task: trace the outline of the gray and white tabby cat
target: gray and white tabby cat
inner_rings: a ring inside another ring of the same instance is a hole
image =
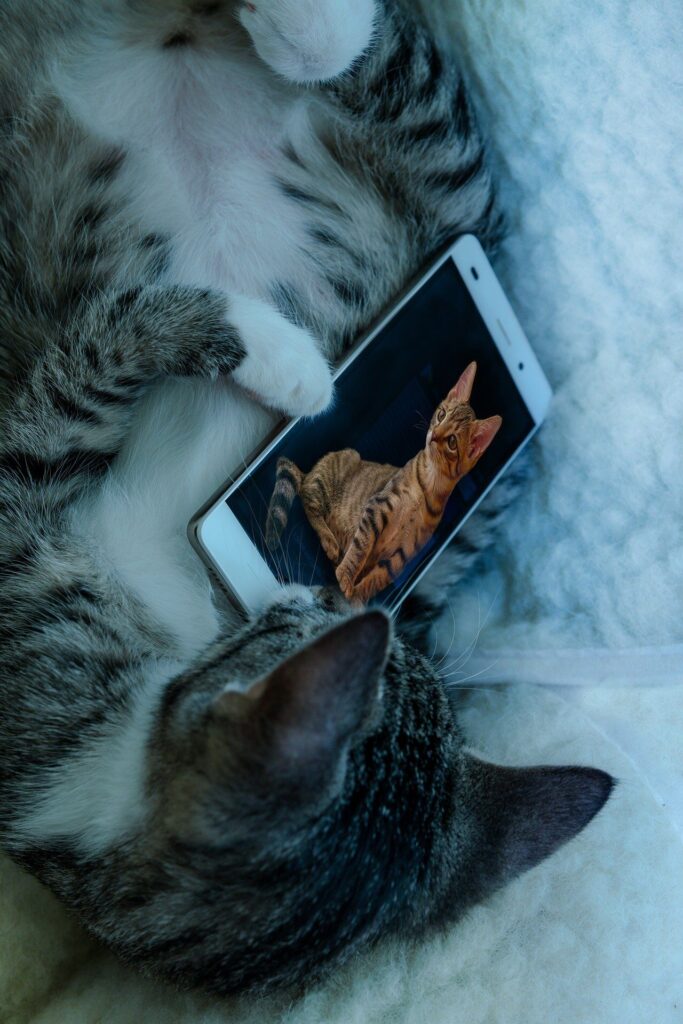
[[[219,616],[208,582],[184,538],[185,521],[271,424],[269,408],[312,415],[330,402],[330,360],[379,312],[428,257],[466,229],[492,243],[500,230],[480,141],[459,73],[415,17],[388,0],[257,0],[242,7],[216,0],[5,0],[0,10],[0,340],[5,359],[0,448],[0,840],[10,854],[48,884],[122,959],[155,976],[224,993],[306,982],[385,934],[416,935],[448,921],[576,834],[605,803],[613,781],[601,771],[581,768],[502,769],[468,754],[438,674],[427,660],[393,636],[390,622],[378,611],[351,617],[330,595],[293,587],[246,625]]]

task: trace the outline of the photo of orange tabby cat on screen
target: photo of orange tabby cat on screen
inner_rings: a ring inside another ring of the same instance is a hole
[[[398,577],[407,563],[420,552],[437,528],[454,487],[475,466],[493,440],[503,421],[498,414],[479,421],[469,403],[477,368],[472,361],[432,416],[424,448],[402,468],[363,460],[354,448],[325,454],[306,475],[289,458],[278,459],[275,486],[268,509],[265,543],[274,552],[287,525],[288,513],[297,494],[329,560],[336,566],[336,577],[344,597],[355,603],[366,603]]]

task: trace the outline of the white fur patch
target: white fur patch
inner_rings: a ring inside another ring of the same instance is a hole
[[[257,52],[264,61],[285,78],[298,83],[309,83],[331,79],[346,70],[367,47],[371,39],[376,11],[374,0],[346,0],[345,4],[334,0],[256,0],[240,8],[240,20],[252,37]]]
[[[242,297],[231,299],[230,319],[237,327],[247,350],[247,356],[233,374],[234,379],[248,390],[252,391],[266,404],[294,416],[315,414],[327,407],[332,399],[332,378],[330,368],[310,334],[286,320],[281,314],[261,301]]]
[[[144,227],[152,231],[171,231],[174,241],[168,282],[214,287],[235,294],[267,297],[274,282],[283,279],[306,294],[310,274],[304,260],[305,226],[301,211],[277,188],[281,139],[291,125],[301,146],[307,135],[306,100],[298,98],[255,57],[222,39],[204,50],[162,51],[154,44],[128,45],[116,19],[102,23],[100,35],[91,37],[54,71],[55,85],[76,117],[100,136],[124,144],[128,152],[125,186]],[[140,405],[128,442],[104,486],[77,509],[74,527],[96,543],[103,556],[177,640],[184,656],[193,657],[217,635],[218,619],[205,569],[190,547],[185,530],[191,515],[249,455],[275,422],[274,416],[227,382],[170,381],[154,389]],[[237,378],[264,401],[290,413],[313,413],[328,403],[331,393],[330,372],[311,337],[262,301],[233,298],[233,314],[250,352]]]
[[[169,281],[267,297],[273,282],[283,280],[297,287],[306,287],[305,259],[306,237],[303,214],[281,191],[276,180],[282,169],[281,144],[294,125],[298,128],[310,100],[290,89],[250,52],[223,38],[203,47],[162,50],[154,38],[147,44],[128,45],[124,25],[114,17],[102,21],[100,34],[91,36],[77,53],[62,61],[53,73],[56,88],[73,114],[97,135],[124,146],[128,155],[123,171],[126,190],[145,230],[173,235]]]
[[[48,782],[32,802],[32,809],[13,828],[14,834],[25,840],[43,843],[62,838],[72,841],[86,855],[96,856],[105,852],[142,823],[148,813],[145,782],[147,749],[150,728],[164,685],[178,670],[177,665],[161,665],[148,678],[144,689],[131,704],[131,708],[123,723],[111,728],[65,764],[60,764],[53,783]]]
[[[315,598],[312,589],[299,584],[288,584],[281,587],[278,591],[274,592],[271,598],[267,601],[262,610],[263,611],[280,604],[288,604],[293,601],[307,605],[311,605],[315,603]]]
[[[102,556],[172,634],[186,659],[198,655],[216,636],[220,622],[213,603],[211,586],[204,566],[188,542],[185,528],[200,504],[223,484],[231,472],[241,467],[262,436],[271,429],[277,417],[249,399],[240,387],[228,382],[169,381],[154,390],[142,401],[125,447],[104,485],[77,509],[74,527],[98,546]]]

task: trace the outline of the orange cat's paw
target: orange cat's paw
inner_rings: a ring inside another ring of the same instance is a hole
[[[335,565],[340,562],[341,556],[341,552],[339,546],[327,540],[322,540],[321,542],[324,551],[328,559]]]
[[[359,607],[365,606],[374,595],[375,591],[370,589],[362,583],[352,588],[351,594],[348,598],[352,605]]]
[[[351,600],[354,592],[354,583],[350,576],[347,572],[340,571],[340,567],[338,567],[335,574],[342,594],[349,600]]]

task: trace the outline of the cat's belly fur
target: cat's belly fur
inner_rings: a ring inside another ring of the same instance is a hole
[[[127,151],[126,185],[134,200],[134,209],[147,230],[169,232],[174,240],[168,280],[176,283],[197,284],[268,299],[273,285],[281,278],[310,294],[311,276],[305,261],[305,225],[301,213],[273,182],[278,169],[278,144],[287,131],[304,145],[307,131],[306,102],[248,52],[192,52],[125,47],[103,36],[55,72],[56,85],[73,114],[99,136],[122,143]],[[232,385],[182,381],[161,384],[142,404],[128,444],[108,481],[94,499],[78,510],[76,528],[92,536],[98,547],[157,616],[178,637],[188,656],[200,650],[216,635],[218,623],[206,574],[187,541],[186,524],[194,511],[248,455],[276,419]]]
[[[357,531],[368,502],[380,493],[397,471],[396,466],[362,461],[355,450],[350,449],[337,453],[331,453],[322,459],[315,471],[307,477],[302,488],[301,497],[305,507],[317,498],[317,490],[313,482],[320,475],[325,482],[330,508],[326,521],[343,553],[347,551]],[[334,467],[331,473],[323,468],[326,464]]]

